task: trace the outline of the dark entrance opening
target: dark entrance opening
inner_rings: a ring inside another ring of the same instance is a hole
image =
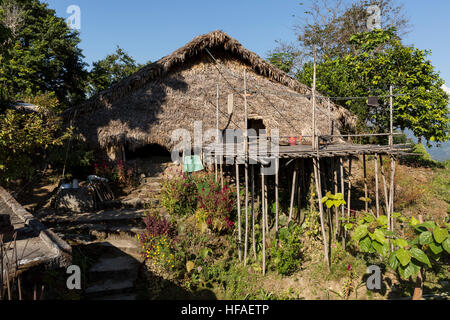
[[[134,150],[127,149],[125,153],[126,159],[129,160],[143,159],[156,158],[167,158],[170,162],[171,154],[165,147],[157,144],[151,144],[136,149]]]
[[[256,136],[259,136],[260,134],[259,130],[265,130],[266,128],[264,124],[262,119],[249,119],[248,122],[248,129],[254,129],[256,132]],[[249,132],[249,136],[253,136],[254,134],[251,132]]]

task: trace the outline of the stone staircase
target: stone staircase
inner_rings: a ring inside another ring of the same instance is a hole
[[[102,253],[96,262],[88,269],[87,284],[84,292],[86,300],[136,300],[138,296],[136,288],[140,267],[143,261],[139,254],[139,245],[137,241],[133,239],[110,239],[102,242],[91,243],[90,245],[99,248]]]

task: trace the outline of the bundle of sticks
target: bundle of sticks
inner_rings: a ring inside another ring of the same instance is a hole
[[[97,176],[92,175],[88,177],[89,181],[89,185],[92,190],[94,194],[95,199],[96,203],[97,201],[101,203],[107,201],[111,201],[115,199],[115,197],[108,183],[108,179],[99,177]]]

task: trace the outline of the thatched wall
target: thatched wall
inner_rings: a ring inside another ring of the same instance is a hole
[[[131,76],[77,108],[77,126],[88,141],[106,148],[126,144],[131,149],[148,144],[157,143],[171,150],[173,146],[170,140],[173,130],[182,128],[193,132],[194,121],[203,121],[203,130],[216,128],[216,85],[220,86],[220,129],[235,129],[244,127],[243,75],[244,67],[247,71],[249,96],[248,95],[249,118],[262,119],[268,129],[279,128],[281,136],[302,135],[312,135],[312,112],[311,103],[308,98],[297,96],[310,94],[311,90],[299,83],[243,47],[238,42],[222,32],[217,31],[212,33],[198,37],[184,47],[155,63],[150,64]],[[354,117],[343,108],[332,105],[332,116],[337,125],[353,125]],[[320,111],[316,112],[317,116],[318,134],[329,134],[329,122],[327,106],[319,103]],[[227,111],[227,99],[229,93],[234,93],[234,114],[229,118]],[[221,64],[215,64],[204,48],[206,47]],[[239,92],[234,92],[233,87]]]

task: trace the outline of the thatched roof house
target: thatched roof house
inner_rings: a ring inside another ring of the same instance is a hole
[[[220,30],[197,37],[183,47],[156,62],[152,63],[105,91],[100,93],[76,108],[76,124],[87,141],[109,152],[123,148],[133,149],[150,144],[158,144],[172,150],[171,134],[173,130],[183,128],[193,131],[194,121],[203,121],[204,130],[216,128],[216,90],[219,83],[220,129],[235,129],[244,127],[243,71],[247,69],[249,119],[262,120],[269,133],[272,128],[278,128],[282,136],[312,135],[312,111],[310,99],[311,89],[303,85],[244,47],[237,41]],[[345,109],[333,104],[331,110],[337,133],[342,126],[352,126],[355,118]],[[318,134],[329,134],[329,124],[328,107],[325,101],[319,101],[317,116]],[[228,94],[234,93],[234,110],[232,116],[227,113]]]

